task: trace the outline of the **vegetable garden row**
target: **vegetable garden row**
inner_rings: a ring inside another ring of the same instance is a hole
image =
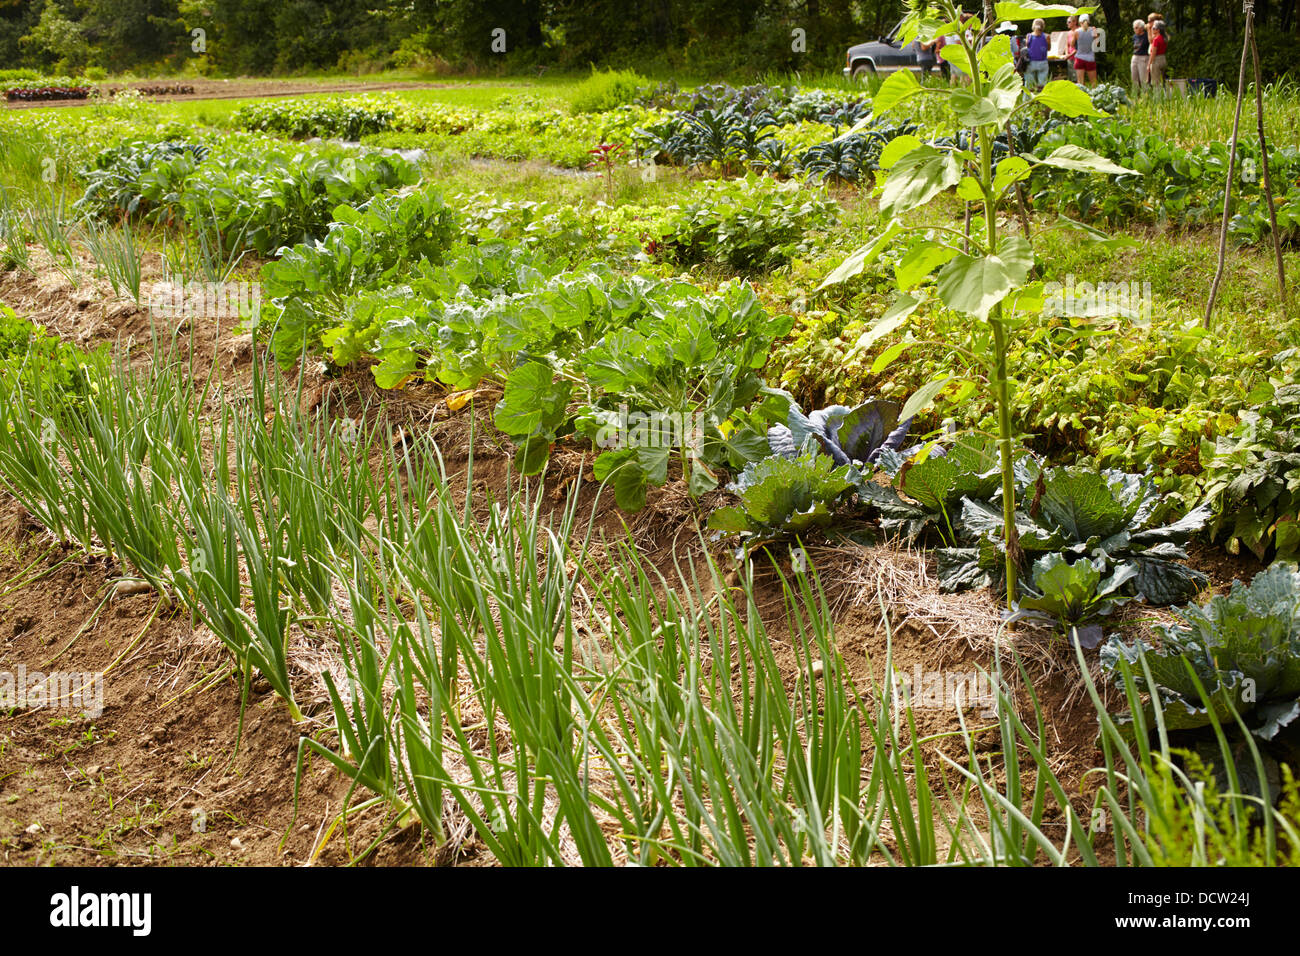
[[[337,647],[348,681],[326,676],[337,740],[304,735],[299,762],[321,757],[369,793],[347,812],[380,805],[442,842],[452,805],[501,863],[903,863],[1170,862],[1160,827],[1201,828],[1196,852],[1275,861],[1300,848],[1293,766],[1300,713],[1300,572],[1296,572],[1296,354],[1264,335],[1247,345],[1186,323],[1172,284],[1152,296],[1150,316],[1049,313],[1052,249],[1126,256],[1139,240],[1100,227],[1201,226],[1221,209],[1227,161],[1219,144],[1186,148],[1127,124],[1123,96],[1059,81],[1024,91],[1003,38],[976,49],[946,20],[914,16],[911,30],[952,35],[974,78],[969,88],[924,87],[904,71],[865,95],[776,88],[642,89],[605,109],[564,112],[512,101],[490,112],[372,97],[255,103],[232,114],[233,132],[105,123],[107,143],[72,145],[46,121],[5,132],[12,169],[52,151],[78,160],[49,211],[6,199],[0,207],[0,256],[9,268],[32,269],[31,239],[73,275],[70,235],[79,229],[120,294],[144,297],[122,254],[162,229],[175,271],[227,282],[254,253],[264,301],[244,322],[266,351],[241,402],[226,402],[161,331],[146,369],[65,348],[4,315],[14,343],[0,379],[0,482],[58,539],[112,554],[221,638],[248,681],[261,674],[300,720],[285,648],[295,628]],[[943,590],[994,589],[1013,628],[1042,627],[1070,650],[1098,716],[1104,768],[1082,808],[1053,773],[1040,705],[1007,691],[998,660],[997,767],[975,749],[929,778],[912,716],[882,684],[854,682],[835,643],[833,614],[803,545],[850,534],[929,548]],[[332,373],[362,365],[384,391],[435,382],[467,416],[486,398],[519,491],[486,512],[460,505],[434,441],[300,411],[291,375],[321,360]],[[582,205],[447,192],[399,148],[579,165],[612,143],[628,150],[632,179],[676,176],[672,202],[616,199]],[[677,482],[696,503],[700,529],[729,545],[663,581],[630,537],[598,560],[578,487],[549,507],[537,481],[559,449],[576,449],[623,512],[645,509],[653,489]],[[1194,537],[1279,562],[1247,584],[1206,600],[1207,574],[1189,565],[1187,546]],[[791,555],[778,577],[800,670],[792,683],[783,676],[754,593],[754,568]],[[1181,605],[1154,647],[1110,631],[1122,607]],[[1294,239],[1300,152],[1283,146],[1267,156],[1275,183],[1287,183],[1278,226]],[[1269,226],[1256,183],[1235,190],[1234,239],[1256,244]],[[868,190],[878,197],[866,244],[848,245],[838,225]],[[1123,707],[1107,706],[1084,653],[1097,650]],[[1100,841],[1085,821],[1099,808],[1125,822]]]

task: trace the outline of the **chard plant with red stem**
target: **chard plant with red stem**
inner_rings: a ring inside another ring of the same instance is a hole
[[[595,158],[588,165],[588,169],[600,169],[604,177],[606,189],[607,201],[611,208],[614,204],[614,196],[613,173],[616,160],[624,151],[624,145],[620,143],[603,143],[587,152]]]

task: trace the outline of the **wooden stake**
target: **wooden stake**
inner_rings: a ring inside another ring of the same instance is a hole
[[[1253,30],[1248,29],[1247,37],[1253,60],[1255,83],[1258,134],[1262,159],[1263,185],[1268,208],[1277,268],[1279,297],[1284,313],[1289,311],[1285,272],[1281,240],[1277,222],[1275,203],[1271,182],[1268,152],[1265,135],[1261,67]],[[1248,22],[1253,19],[1253,12],[1248,17]]]
[[[1227,175],[1216,271],[1212,284],[1202,325],[1207,329],[1211,328],[1213,312],[1225,265],[1232,187],[1236,173],[1237,152],[1240,120],[1246,77],[1247,58],[1250,51],[1250,39],[1253,23],[1253,0],[1246,0],[1244,7],[1246,14],[1245,31],[1231,142],[1229,169]]]

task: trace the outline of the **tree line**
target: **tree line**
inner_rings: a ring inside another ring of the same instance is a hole
[[[636,3],[577,0],[0,0],[0,67],[30,67],[63,74],[92,70],[145,73],[180,71],[222,75],[263,75],[331,71],[360,73],[384,69],[513,72],[619,66],[650,74],[677,72],[738,78],[785,70],[816,72],[840,68],[847,45],[885,35],[902,14],[902,0],[642,0]],[[1117,76],[1126,76],[1131,22],[1157,10],[1166,19],[1171,39],[1169,59],[1173,75],[1236,79],[1243,20],[1240,0],[1101,0],[1097,23],[1108,30],[1110,65]],[[1274,78],[1292,69],[1300,33],[1299,0],[1256,0],[1258,39],[1267,77]]]

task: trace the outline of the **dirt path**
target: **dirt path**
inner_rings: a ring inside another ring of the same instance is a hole
[[[98,84],[97,89],[115,91],[142,85],[154,85],[160,82],[174,82],[195,87],[192,94],[149,96],[150,100],[157,102],[176,102],[200,100],[274,97],[322,93],[352,93],[451,88],[457,84],[413,81],[318,81],[283,79],[234,79],[230,80],[190,79],[160,81],[142,81],[136,84]],[[23,109],[47,107],[74,107],[92,105],[97,101],[93,98],[78,100],[19,101],[4,101],[8,109]]]

